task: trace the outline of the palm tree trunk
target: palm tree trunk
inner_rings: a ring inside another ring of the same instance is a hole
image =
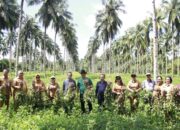
[[[174,74],[174,42],[172,38],[172,77]]]
[[[157,26],[156,11],[155,0],[153,0],[152,4],[153,2],[153,35],[154,33],[153,40],[153,66],[154,80],[156,79],[158,72],[158,50],[157,35]]]
[[[111,72],[111,40],[109,40],[109,75]]]
[[[55,60],[56,58],[55,53],[55,49],[56,41],[57,31],[55,32],[54,43],[54,55],[53,68],[53,75],[55,75]]]
[[[17,41],[16,46],[16,58],[15,71],[15,76],[17,76],[18,69],[19,57],[19,49],[20,39],[20,35],[22,22],[22,18],[23,10],[24,0],[21,0],[21,6],[19,20],[19,28]]]
[[[45,64],[46,58],[46,31],[47,29],[45,25],[44,38],[43,50],[44,48],[43,53],[43,57],[44,55],[43,62],[43,70],[46,77],[46,62]]]
[[[103,53],[104,55],[102,59],[103,65],[103,73],[107,72],[106,71],[105,61],[106,59],[106,47],[105,46],[107,45],[103,44]]]
[[[9,69],[10,73],[11,71],[12,62],[11,64],[12,61],[12,47],[11,43],[9,43],[10,47],[9,45]]]
[[[30,49],[29,62],[29,71],[32,71],[32,53],[33,55],[32,51],[33,47],[32,49],[33,42],[31,42],[30,45]]]

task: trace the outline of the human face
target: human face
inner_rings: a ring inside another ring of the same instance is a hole
[[[133,79],[131,80],[135,81],[136,80],[136,76],[134,75],[130,77]]]
[[[72,73],[68,73],[67,75],[68,79],[72,79]]]
[[[101,74],[100,76],[100,80],[103,81],[105,80],[105,75]]]
[[[170,84],[170,78],[168,76],[166,79],[166,84]]]
[[[19,74],[19,78],[22,79],[23,79],[24,73],[22,72],[20,73]]]
[[[40,81],[40,76],[38,74],[36,77],[37,82],[38,81]]]
[[[3,73],[4,77],[8,77],[8,70],[4,70]]]
[[[81,75],[84,79],[86,77],[86,73],[82,73]]]
[[[146,75],[147,79],[147,80],[151,80],[151,75]]]
[[[163,83],[162,82],[162,81],[161,77],[158,77],[157,80],[157,84]]]
[[[53,83],[55,83],[55,78],[51,78],[51,83],[55,84]]]

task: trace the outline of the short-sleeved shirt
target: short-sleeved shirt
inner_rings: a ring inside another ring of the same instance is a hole
[[[78,79],[77,84],[78,89],[79,87],[80,93],[80,94],[84,94],[85,90],[86,90],[86,86],[84,82],[85,80],[88,81],[88,85],[93,85],[92,81],[90,81],[92,80],[86,77],[87,78],[82,78],[82,77]]]
[[[155,81],[151,80],[150,81],[146,80],[144,82],[143,80],[142,87],[142,88],[146,90],[146,91],[153,92],[155,85]]]
[[[161,88],[161,91],[163,91],[167,93],[167,98],[170,98],[171,96],[171,94],[174,90],[174,85],[172,84],[166,85],[168,84],[163,84]]]

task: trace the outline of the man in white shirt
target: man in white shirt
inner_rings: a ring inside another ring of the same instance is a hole
[[[147,79],[143,81],[142,86],[142,87],[145,91],[152,92],[153,92],[155,84],[155,81],[151,79],[151,74],[149,73],[146,74]]]
[[[149,73],[146,74],[147,79],[143,81],[142,86],[143,90],[145,90],[146,94],[145,95],[144,102],[146,103],[150,103],[151,106],[152,104],[152,93],[154,89],[155,83],[155,81],[151,79],[151,74]]]

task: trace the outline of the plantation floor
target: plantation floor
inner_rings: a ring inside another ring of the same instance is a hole
[[[81,114],[80,109],[80,105],[78,95],[75,100],[75,106],[72,114],[68,115],[64,113],[61,107],[58,112],[54,114],[54,107],[48,108],[38,111],[33,112],[31,106],[23,106],[19,108],[17,112],[14,112],[12,107],[9,111],[6,111],[4,106],[0,112],[0,129],[6,129],[23,130],[30,129],[34,130],[39,129],[46,130],[56,130],[54,129],[63,130],[172,130],[180,130],[180,108],[176,106],[171,106],[169,107],[173,113],[173,117],[172,120],[166,121],[164,111],[159,109],[153,108],[155,109],[150,109],[149,105],[144,105],[141,99],[137,112],[131,113],[130,110],[129,102],[126,98],[124,114],[118,114],[115,103],[108,108],[111,110],[98,111],[98,107],[96,99],[93,102],[93,111],[89,114]],[[31,88],[31,83],[36,73],[34,72],[25,72],[25,78],[28,83],[29,88]],[[57,82],[62,86],[63,79],[66,79],[66,74],[57,73],[56,78]],[[87,74],[92,79],[94,86],[98,80],[100,74]],[[120,74],[125,84],[127,84],[130,79],[130,74]],[[42,80],[48,85],[50,79],[51,73],[46,73],[46,79],[42,73]],[[108,75],[107,73],[106,79],[109,81],[114,82],[115,74]],[[180,77],[177,76],[173,78],[173,84],[180,84]],[[81,75],[78,73],[73,73],[73,77],[77,80]],[[142,82],[146,77],[141,75],[136,78]]]

